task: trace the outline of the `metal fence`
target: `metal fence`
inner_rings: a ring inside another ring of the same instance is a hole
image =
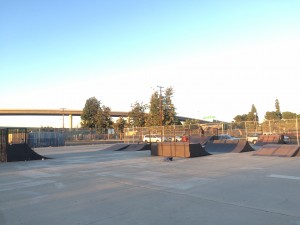
[[[64,133],[58,132],[43,132],[39,131],[41,132],[32,132],[28,133],[28,137],[27,142],[29,146],[33,148],[38,147],[46,147],[53,146],[51,147],[58,146],[64,146],[65,144],[65,140]]]
[[[265,135],[274,134],[284,134],[290,138],[290,143],[297,144],[299,145],[299,132],[298,125],[300,119],[291,119],[287,120],[268,120],[261,123],[254,121],[248,121],[228,123],[221,122],[215,123],[198,124],[186,125],[167,126],[147,127],[142,127],[126,128],[122,138],[123,138],[124,142],[133,143],[138,142],[142,142],[144,135],[157,135],[165,139],[171,140],[175,140],[177,136],[198,134],[202,136],[211,136],[221,134],[226,134],[243,139],[245,139],[250,135],[254,133],[259,134]]]
[[[116,134],[99,133],[98,131],[94,130],[78,128],[70,130],[71,129],[51,128],[28,128],[28,136],[27,141],[29,146],[34,148],[39,147],[54,147],[67,145],[74,144],[87,143],[91,142],[100,141],[118,140]]]
[[[160,136],[162,139],[175,140],[184,135],[192,135],[197,134],[203,136],[211,136],[221,134],[228,134],[235,137],[245,139],[253,133],[264,134],[284,134],[290,138],[290,143],[297,144],[299,145],[299,132],[298,125],[300,121],[300,118],[296,119],[282,120],[270,120],[259,123],[255,121],[248,121],[236,123],[228,123],[220,122],[200,124],[163,126],[141,127],[125,128],[124,133],[112,132],[100,133],[96,130],[84,129],[80,128],[69,130],[71,129],[37,128],[0,128],[0,138],[1,161],[5,156],[5,143],[17,143],[26,142],[30,147],[34,147],[62,146],[69,142],[80,143],[92,141],[111,141],[121,141],[127,143],[137,143],[142,142],[145,135],[150,135],[154,134]]]

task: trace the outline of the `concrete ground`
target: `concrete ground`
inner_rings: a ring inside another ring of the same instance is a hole
[[[54,158],[46,160],[4,163],[0,163],[0,225],[7,225],[146,225],[219,225],[300,225],[300,157],[288,158],[252,156],[252,152],[220,154],[195,158],[174,158],[174,161],[164,161],[163,157],[150,156],[150,151],[118,151],[104,150],[108,145],[81,146],[35,149],[40,154]]]

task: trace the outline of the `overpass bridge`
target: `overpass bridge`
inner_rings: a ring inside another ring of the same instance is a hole
[[[62,108],[60,109],[0,109],[0,116],[64,116],[69,116],[69,127],[73,129],[73,116],[81,116],[83,110],[75,110]],[[129,112],[115,111],[111,111],[111,117],[127,117]],[[193,118],[178,116],[176,117],[182,122],[183,122],[189,119],[195,119]],[[200,122],[207,123],[207,121],[206,121],[202,121]]]

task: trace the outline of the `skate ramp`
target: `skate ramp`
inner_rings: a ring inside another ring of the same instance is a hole
[[[150,145],[152,144],[148,144],[142,143],[144,144],[131,144],[126,147],[127,148],[125,148],[121,150],[128,151],[138,151],[149,150],[151,149]]]
[[[300,146],[298,145],[277,144],[266,144],[254,152],[253,156],[268,156],[287,157],[291,157],[300,156]]]
[[[33,150],[25,143],[20,143],[22,144],[13,144],[7,145],[6,152],[7,150],[7,162],[22,161],[39,160],[50,159],[50,158],[40,155]]]
[[[245,152],[254,151],[254,150],[246,140],[213,140],[215,141],[208,142],[205,147],[205,149],[208,153],[212,154],[217,153],[241,153]]]
[[[113,145],[105,149],[106,150],[118,151],[123,150],[129,146],[129,144],[119,143],[114,145]]]
[[[212,138],[212,136],[206,136],[194,135],[190,135],[189,138],[189,142],[192,144],[201,144],[203,146],[207,144],[207,142],[211,140]]]
[[[151,146],[151,155],[154,156],[158,156],[177,157],[181,157],[188,158],[204,156],[210,155],[199,143],[197,144],[191,144],[187,142],[173,142],[169,143],[167,142],[163,142],[165,143],[161,143],[153,144]]]
[[[284,144],[284,135],[259,135],[259,137],[255,145],[256,146],[262,146],[268,144]]]
[[[105,150],[120,151],[136,151],[149,150],[151,149],[150,145],[152,144],[144,144],[146,143],[138,144],[131,144],[120,143],[113,145],[105,149]]]

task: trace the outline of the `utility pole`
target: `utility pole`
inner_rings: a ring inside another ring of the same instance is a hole
[[[164,125],[163,124],[163,119],[162,104],[162,89],[165,87],[160,86],[156,86],[158,87],[160,91],[158,92],[160,93],[159,98],[159,103],[160,117],[160,126]]]

